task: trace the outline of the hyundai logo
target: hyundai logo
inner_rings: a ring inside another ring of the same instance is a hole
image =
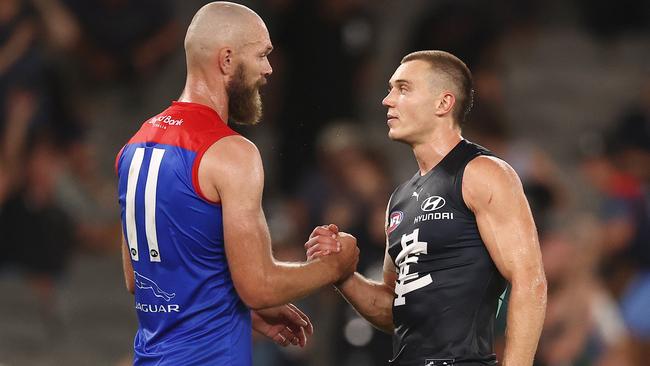
[[[428,198],[422,203],[421,208],[424,211],[432,211],[437,210],[443,207],[446,203],[445,199],[439,196],[432,196]]]

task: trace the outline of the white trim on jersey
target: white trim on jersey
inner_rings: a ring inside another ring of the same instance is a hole
[[[138,179],[144,156],[144,148],[137,148],[133,156],[129,169],[127,181],[126,208],[125,212],[127,241],[129,246],[131,257],[133,261],[138,261],[139,259],[137,236],[137,231],[135,219],[135,198]]]
[[[156,230],[156,195],[159,170],[165,150],[163,149],[154,148],[151,157],[147,179],[145,187],[145,226],[149,252],[149,257],[151,262],[161,262]]]

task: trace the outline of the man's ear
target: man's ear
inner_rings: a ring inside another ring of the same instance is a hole
[[[442,116],[447,114],[451,112],[455,104],[455,96],[450,92],[444,91],[446,92],[442,92],[440,98],[435,102],[437,103],[436,108],[436,112],[435,112],[437,116]]]
[[[217,57],[218,57],[217,61],[221,71],[224,75],[228,75],[232,74],[234,70],[233,49],[229,47],[224,47],[219,50]]]

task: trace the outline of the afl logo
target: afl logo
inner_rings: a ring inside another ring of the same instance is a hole
[[[389,234],[397,228],[402,221],[405,214],[401,211],[396,211],[391,214],[389,218],[389,226],[387,229],[387,234]]]
[[[445,199],[439,196],[432,196],[428,198],[422,203],[421,208],[424,211],[432,211],[437,210],[443,207],[446,203]]]

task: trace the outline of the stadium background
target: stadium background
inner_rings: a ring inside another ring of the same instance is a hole
[[[275,49],[270,58],[274,71],[264,92],[265,116],[260,126],[235,128],[259,145],[267,174],[264,204],[278,259],[303,259],[302,245],[314,225],[333,222],[357,236],[361,250],[360,271],[378,278],[383,252],[383,220],[386,201],[395,185],[411,176],[417,167],[408,147],[387,140],[384,109],[381,105],[388,79],[404,54],[417,49],[443,49],[458,55],[473,70],[478,96],[464,136],[492,149],[519,171],[537,222],[549,285],[549,304],[537,365],[645,365],[650,351],[650,2],[642,0],[595,1],[329,0],[243,1],[266,20]],[[0,5],[0,349],[0,365],[125,365],[129,362],[136,322],[131,296],[124,289],[119,256],[119,221],[113,166],[115,154],[142,121],[166,107],[183,89],[185,68],[181,42],[192,15],[205,2],[193,0],[1,0]],[[255,365],[378,365],[390,355],[390,340],[359,319],[330,287],[299,302],[315,323],[316,333],[306,349],[282,349],[256,338]]]

